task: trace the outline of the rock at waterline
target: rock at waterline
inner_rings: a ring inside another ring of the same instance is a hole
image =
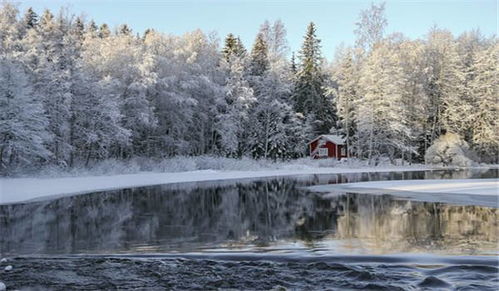
[[[4,270],[7,271],[11,271],[13,269],[12,265],[9,265],[5,267]]]
[[[0,280],[0,291],[2,291],[6,290],[6,285],[2,282]]]

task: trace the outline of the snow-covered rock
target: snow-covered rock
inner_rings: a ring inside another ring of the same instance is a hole
[[[0,291],[2,291],[6,290],[6,285],[2,282],[0,280]]]
[[[1,260],[0,258],[0,263],[4,263],[7,262],[7,258],[2,258]]]
[[[12,265],[9,265],[5,267],[4,270],[7,271],[11,271],[13,269]]]
[[[456,134],[454,133],[446,133],[438,138],[428,149],[425,155],[425,160],[426,164],[438,165],[443,166],[452,166],[467,167],[473,165],[473,161],[470,157],[469,145]]]

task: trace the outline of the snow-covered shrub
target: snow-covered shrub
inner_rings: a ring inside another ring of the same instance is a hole
[[[199,156],[178,156],[161,159],[155,159],[144,157],[138,157],[126,160],[108,159],[87,165],[78,163],[72,168],[49,165],[36,170],[15,172],[11,173],[11,176],[23,177],[61,177],[84,176],[96,176],[126,174],[132,174],[142,172],[148,172],[167,173],[203,170],[238,171],[284,170],[304,170],[330,167],[331,168],[361,168],[367,166],[367,161],[354,158],[338,160],[334,159],[321,159],[315,160],[307,157],[293,160],[283,161],[275,161],[271,159],[254,159],[249,157],[237,158],[218,157],[207,155]],[[388,162],[384,162],[377,165],[378,167],[394,166]]]
[[[471,154],[469,150],[469,145],[456,134],[454,133],[446,133],[438,138],[427,150],[425,156],[425,160],[426,164],[429,164],[445,166],[457,166],[464,167],[471,166],[473,163],[472,159],[470,158]]]

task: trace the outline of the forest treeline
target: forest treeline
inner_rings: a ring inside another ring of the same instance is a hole
[[[206,154],[234,157],[250,156],[256,158],[287,159],[307,155],[307,142],[316,135],[330,132],[343,135],[347,141],[349,156],[368,159],[373,162],[382,157],[422,162],[426,149],[446,130],[459,134],[484,161],[497,161],[499,138],[497,128],[497,75],[499,46],[496,37],[484,37],[477,31],[470,31],[455,37],[447,30],[432,27],[424,39],[411,40],[399,33],[385,36],[384,4],[374,5],[360,13],[355,32],[357,40],[354,46],[339,48],[333,61],[328,63],[322,56],[320,43],[313,22],[307,27],[301,51],[290,56],[284,24],[280,21],[262,23],[251,48],[246,49],[237,35],[228,34],[221,45],[217,36],[197,30],[177,37],[150,29],[138,34],[125,24],[115,28],[61,12],[56,15],[47,10],[39,15],[31,9],[21,13],[14,4],[4,3],[0,10],[0,171],[5,172],[18,168],[51,165],[66,167],[85,165],[108,158],[125,159],[136,157],[160,158],[178,155],[199,155]]]

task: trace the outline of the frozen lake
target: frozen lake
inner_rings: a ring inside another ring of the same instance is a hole
[[[390,195],[376,195],[348,192],[337,195],[328,195],[307,190],[308,186],[366,181],[444,179],[495,178],[499,175],[497,169],[469,171],[427,171],[349,174],[338,174],[173,184],[107,191],[21,204],[0,205],[0,252],[15,268],[11,271],[3,271],[4,264],[0,266],[0,281],[16,288],[41,286],[62,289],[88,286],[107,289],[111,286],[140,287],[164,287],[186,289],[238,288],[267,289],[277,287],[296,288],[336,286],[344,288],[404,288],[408,286],[451,287],[477,286],[481,289],[493,289],[498,285],[497,271],[498,237],[497,206],[428,201],[416,201]]]

